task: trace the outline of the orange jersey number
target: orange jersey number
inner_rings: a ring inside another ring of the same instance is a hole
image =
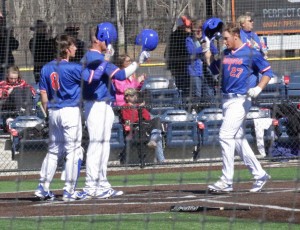
[[[50,75],[51,83],[51,85],[53,89],[53,90],[58,91],[60,88],[59,80],[59,76],[58,73],[54,72]]]

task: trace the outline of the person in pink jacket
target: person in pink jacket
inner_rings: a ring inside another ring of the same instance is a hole
[[[133,74],[125,80],[121,81],[114,79],[113,82],[116,92],[116,100],[115,105],[120,106],[124,105],[126,103],[124,98],[125,90],[129,88],[133,88],[139,90],[142,86],[144,82],[145,78],[145,75],[143,74],[140,76],[135,75],[137,74]],[[121,69],[125,68],[130,65],[132,61],[129,55],[125,54],[122,54],[117,58],[116,65],[117,66]]]

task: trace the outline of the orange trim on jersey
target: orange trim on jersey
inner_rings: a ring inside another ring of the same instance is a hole
[[[118,68],[114,71],[113,72],[110,76],[111,79],[120,69]]]
[[[233,54],[240,50],[241,49],[246,45],[248,44],[244,43],[243,44],[243,45],[237,49],[236,50],[232,50],[231,53]]]
[[[94,70],[91,70],[91,73],[89,77],[88,81],[89,85],[91,83],[94,76]]]
[[[269,66],[267,67],[260,72],[263,73],[272,68],[270,67],[272,66]]]

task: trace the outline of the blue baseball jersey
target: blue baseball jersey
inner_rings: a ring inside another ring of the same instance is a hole
[[[79,106],[80,102],[81,90],[80,91],[82,66],[78,64],[74,63],[68,61],[63,59],[62,61],[54,60],[44,65],[41,71],[41,76],[39,84],[39,88],[41,92],[46,92],[48,97],[48,108],[55,108],[72,107]]]
[[[120,80],[125,80],[126,78],[125,71],[120,69],[113,64],[104,60],[104,55],[100,52],[96,50],[91,49],[85,54],[82,60],[84,67],[82,75],[83,81],[83,100],[109,101],[111,102],[115,101],[115,90],[114,86],[111,81],[111,77]]]
[[[212,71],[215,75],[218,70],[222,69],[222,91],[224,94],[233,93],[246,95],[249,88],[253,88],[258,84],[259,80],[259,73],[267,76],[271,78],[273,75],[271,67],[268,61],[264,59],[264,58],[260,52],[248,46],[244,43],[241,47],[235,50],[230,50],[228,49],[224,50],[224,55],[223,59],[219,62],[212,63],[211,68]],[[216,65],[222,64],[222,68]]]
[[[240,36],[243,43],[247,43],[247,45],[259,51],[263,50],[262,49],[262,46],[259,38],[257,34],[251,31],[246,31],[242,29],[240,31]]]
[[[203,50],[200,41],[197,40],[195,41],[192,36],[190,36],[186,38],[186,48],[187,52],[190,57],[187,68],[189,68],[187,70],[190,76],[197,77],[202,77],[203,75],[203,60],[202,62],[203,56]],[[214,55],[218,53],[218,50],[214,45],[212,41],[210,44],[210,49],[212,53]]]

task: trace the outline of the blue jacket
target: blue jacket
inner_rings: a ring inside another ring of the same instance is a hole
[[[190,58],[187,66],[188,70],[189,76],[194,77],[202,77],[203,75],[203,52],[202,47],[199,41],[197,40],[195,41],[192,36],[190,36],[186,38],[186,48]],[[218,53],[218,49],[214,46],[213,41],[210,45],[210,49],[213,55],[214,55]]]

